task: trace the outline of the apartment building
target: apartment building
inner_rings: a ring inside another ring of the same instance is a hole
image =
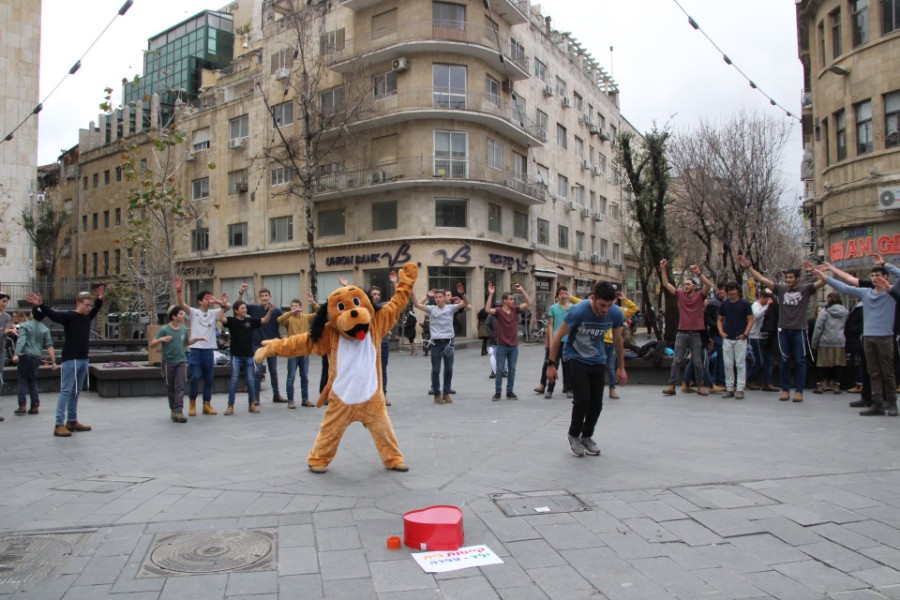
[[[804,66],[803,115],[804,160],[802,167],[805,186],[803,207],[809,228],[805,244],[813,256],[830,261],[842,269],[867,273],[871,254],[878,253],[895,262],[900,262],[900,77],[900,0],[802,0],[797,3],[799,56]]]
[[[558,284],[585,296],[594,280],[603,278],[634,285],[623,241],[623,198],[614,159],[616,133],[633,129],[619,112],[617,85],[573,37],[553,29],[551,19],[524,0],[469,1],[395,0],[347,0],[315,3],[241,0],[216,13],[231,16],[234,37],[233,60],[227,68],[204,71],[196,98],[186,97],[177,121],[188,136],[180,178],[198,220],[176,247],[190,290],[210,288],[234,295],[242,281],[270,289],[281,305],[307,293],[309,268],[305,207],[293,189],[296,173],[269,158],[281,135],[297,135],[303,128],[296,87],[299,39],[291,17],[293,10],[309,11],[302,30],[321,70],[315,99],[322,117],[353,101],[353,108],[327,161],[317,165],[312,198],[320,297],[344,278],[359,285],[388,287],[388,273],[410,259],[421,266],[415,292],[421,298],[431,288],[452,288],[461,280],[477,308],[488,281],[505,290],[520,282],[534,298],[539,314],[546,311]],[[82,150],[82,184],[92,191],[95,176],[105,183],[117,135],[128,136],[121,125],[89,128],[90,151]],[[104,230],[108,210],[111,236],[116,226],[114,202],[85,211],[87,236]],[[93,276],[95,251],[85,242],[81,268]],[[97,248],[97,276],[115,268]],[[465,322],[463,335],[474,335],[474,315]]]

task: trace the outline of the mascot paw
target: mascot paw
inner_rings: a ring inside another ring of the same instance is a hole
[[[413,262],[408,262],[404,264],[402,269],[399,274],[399,278],[401,282],[411,285],[415,282],[418,272],[417,264]]]
[[[320,466],[308,465],[309,470],[314,473],[318,474],[322,474],[326,472],[328,467],[324,466]]]
[[[401,462],[390,469],[400,472],[408,472],[409,468],[407,464],[402,462]]]
[[[265,347],[263,346],[256,351],[254,355],[254,361],[261,364],[265,361],[268,356],[267,352]]]

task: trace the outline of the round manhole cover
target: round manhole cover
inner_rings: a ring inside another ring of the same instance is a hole
[[[160,540],[159,544],[150,554],[150,563],[159,569],[169,572],[191,574],[198,574],[254,570],[262,568],[269,562],[273,552],[274,534],[265,531],[253,530],[212,533],[190,533],[173,535]]]

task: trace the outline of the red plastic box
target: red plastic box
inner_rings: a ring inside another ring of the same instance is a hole
[[[421,551],[444,550],[455,550],[463,546],[464,540],[463,515],[461,510],[455,506],[439,505],[408,512],[404,516],[404,542],[406,546]]]

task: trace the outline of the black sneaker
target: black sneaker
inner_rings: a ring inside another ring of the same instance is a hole
[[[492,372],[489,376],[490,379],[495,379],[496,377],[495,373]]]
[[[512,392],[507,392],[506,394],[506,398],[509,400],[518,400],[518,397]]]
[[[601,453],[600,449],[591,437],[581,437],[580,440],[581,443],[584,448],[586,454],[593,456],[601,455],[599,454]]]
[[[502,398],[501,397],[500,393],[495,393],[492,398],[492,401],[498,401]]]
[[[583,457],[586,450],[582,442],[581,438],[575,437],[568,435],[568,440],[570,445],[570,449],[573,455],[577,457]]]

